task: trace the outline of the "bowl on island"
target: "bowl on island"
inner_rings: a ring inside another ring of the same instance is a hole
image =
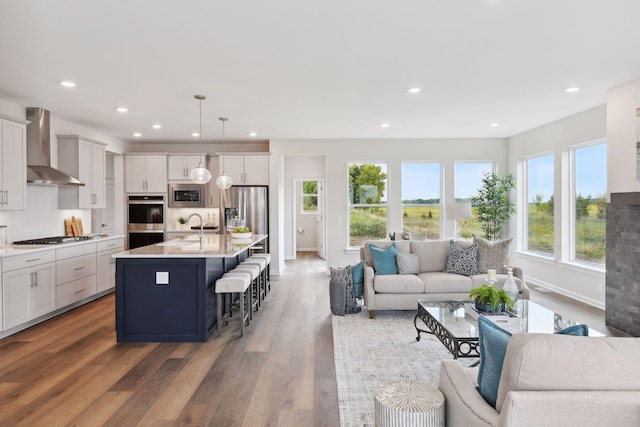
[[[251,237],[252,236],[252,232],[246,227],[235,227],[232,231],[231,235],[233,240],[234,239],[247,239]]]

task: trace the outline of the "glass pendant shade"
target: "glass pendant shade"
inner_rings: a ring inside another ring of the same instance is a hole
[[[216,182],[217,187],[221,189],[227,189],[231,187],[232,185],[232,178],[229,176],[224,172],[219,176],[217,177]]]
[[[205,184],[209,182],[212,177],[211,172],[202,165],[202,161],[200,161],[198,167],[194,168],[190,173],[190,178],[192,182],[199,184]],[[201,107],[202,101],[207,98],[203,95],[195,95],[194,97],[199,100],[200,119],[199,134],[198,134],[200,141],[200,147],[202,147],[202,111]]]
[[[202,166],[202,163],[200,163],[199,166],[191,170],[190,175],[190,179],[195,183],[202,184],[206,184],[211,180],[212,176],[209,170]]]

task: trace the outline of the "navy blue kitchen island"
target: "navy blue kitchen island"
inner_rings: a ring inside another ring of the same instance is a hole
[[[197,235],[187,237],[133,249],[112,255],[116,260],[116,328],[118,342],[187,342],[206,341],[215,329],[217,316],[215,286],[216,280],[249,256],[249,249],[266,239],[267,235],[254,235],[248,239],[236,240],[229,235],[205,235],[201,244]]]

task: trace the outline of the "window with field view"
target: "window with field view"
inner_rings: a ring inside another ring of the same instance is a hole
[[[318,210],[318,181],[314,180],[309,181],[302,181],[302,214],[317,214]]]
[[[573,157],[575,174],[574,211],[574,260],[589,262],[605,265],[605,249],[607,170],[606,143],[573,149]]]
[[[494,167],[493,163],[485,162],[454,163],[454,197],[456,202],[470,202],[472,197],[477,195],[479,189],[482,185],[482,180],[485,174],[494,172]],[[484,235],[477,219],[477,210],[475,206],[472,206],[473,219],[460,220],[458,224],[458,234],[460,238],[467,239],[471,239],[473,234],[480,236]]]
[[[349,191],[349,201],[348,205],[349,213],[349,245],[355,247],[362,246],[367,240],[378,239],[384,239],[387,235],[387,199],[386,195],[387,183],[387,165],[371,163],[350,163],[348,167]]]
[[[427,239],[440,239],[440,213],[441,167],[440,163],[402,163],[402,225],[405,232],[424,235]]]
[[[526,248],[531,251],[540,252],[550,254],[554,254],[554,159],[553,155],[539,157],[526,159],[527,183],[527,237]]]

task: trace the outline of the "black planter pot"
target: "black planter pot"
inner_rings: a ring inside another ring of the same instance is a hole
[[[497,307],[493,308],[491,307],[490,303],[479,303],[477,300],[475,303],[475,307],[478,311],[488,313],[500,313],[505,311],[505,303],[500,303]]]

